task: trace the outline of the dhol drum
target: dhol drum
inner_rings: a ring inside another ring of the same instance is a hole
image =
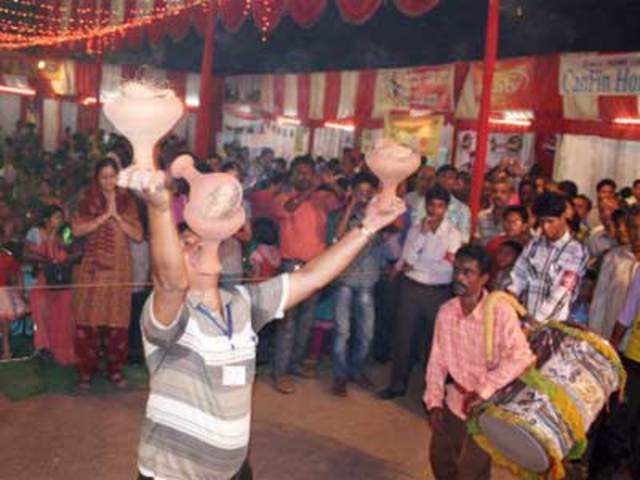
[[[553,322],[534,333],[531,338],[531,347],[537,358],[536,365],[531,367],[517,380],[494,395],[469,422],[469,429],[478,444],[491,455],[495,463],[507,467],[521,478],[564,478],[563,459],[579,459],[586,447],[586,434],[613,392],[622,388],[626,379],[625,372],[615,351],[609,343],[593,333]]]

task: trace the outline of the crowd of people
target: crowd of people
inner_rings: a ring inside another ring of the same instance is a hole
[[[268,324],[260,333],[258,362],[271,365],[273,388],[285,395],[296,394],[297,377],[314,378],[324,357],[329,354],[333,371],[332,394],[346,398],[351,382],[370,390],[375,387],[367,372],[370,359],[391,365],[387,386],[378,394],[382,400],[405,396],[412,370],[421,370],[426,382],[425,404],[435,433],[430,456],[437,478],[456,478],[451,474],[472,467],[476,474],[488,468],[480,450],[467,452],[466,464],[456,464],[467,432],[460,428],[471,406],[503,386],[497,378],[469,393],[445,390],[447,371],[472,383],[486,376],[469,345],[473,321],[464,336],[454,322],[476,318],[482,291],[506,291],[520,299],[535,324],[562,320],[592,330],[610,341],[620,351],[629,376],[626,401],[615,407],[593,435],[592,474],[599,469],[630,469],[633,478],[640,478],[640,324],[640,195],[640,179],[627,189],[606,178],[599,182],[594,203],[570,181],[552,181],[535,168],[524,176],[509,169],[509,161],[492,168],[486,175],[476,232],[472,232],[469,206],[470,177],[449,164],[436,169],[426,163],[397,190],[408,206],[407,212],[376,235],[336,280],[287,312],[283,320]],[[104,359],[107,378],[119,387],[127,385],[121,369],[128,361],[143,361],[139,318],[150,289],[150,255],[144,202],[116,185],[118,172],[131,163],[131,149],[123,138],[98,132],[94,135],[65,133],[61,149],[53,154],[41,152],[33,126],[20,124],[4,144],[0,204],[1,240],[0,265],[3,359],[11,357],[10,324],[29,312],[34,323],[34,350],[78,370],[78,388],[88,390]],[[358,152],[347,148],[337,160],[299,156],[289,163],[266,148],[254,159],[238,145],[227,145],[224,154],[195,160],[201,172],[224,172],[235,176],[244,186],[247,221],[241,231],[220,245],[223,288],[266,280],[284,272],[296,272],[361,223],[379,184]],[[506,314],[502,324],[506,345],[513,349],[510,375],[530,361],[526,340],[512,328],[518,323]],[[172,184],[171,217],[180,231],[187,229],[183,215],[188,196],[188,184],[177,181]],[[159,151],[159,164],[165,170],[178,153],[188,153],[183,142],[170,136]]]

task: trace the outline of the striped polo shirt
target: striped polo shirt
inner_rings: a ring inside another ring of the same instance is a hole
[[[252,387],[255,371],[256,332],[273,319],[283,317],[288,294],[289,276],[285,274],[261,283],[237,287],[232,291],[221,290],[224,317],[203,307],[193,296],[188,296],[178,317],[170,326],[164,326],[153,317],[153,294],[148,300],[143,310],[141,322],[147,364],[150,374],[150,391],[139,445],[138,468],[142,474],[160,480],[228,480],[239,470],[246,458],[250,434]]]

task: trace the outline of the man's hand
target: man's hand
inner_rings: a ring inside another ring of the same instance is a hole
[[[403,214],[406,210],[406,206],[403,200],[396,197],[389,199],[376,196],[369,203],[366,209],[365,216],[363,223],[364,227],[374,232],[377,232],[395,221],[396,218]]]
[[[444,410],[440,407],[436,407],[429,410],[428,415],[428,420],[430,427],[433,432],[440,432],[444,427]]]
[[[166,176],[164,172],[156,170],[143,169],[133,165],[120,172],[118,179],[118,185],[123,188],[128,188],[140,196],[151,207],[161,210],[165,210],[169,208],[170,204],[170,195],[166,185]]]
[[[468,392],[464,394],[462,408],[463,412],[466,416],[470,416],[476,407],[483,403],[482,399],[477,393],[473,392]]]

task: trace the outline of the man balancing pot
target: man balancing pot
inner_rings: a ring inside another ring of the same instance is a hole
[[[252,479],[247,456],[250,433],[252,384],[255,370],[256,333],[274,318],[282,318],[285,311],[304,300],[336,278],[356,257],[378,231],[391,223],[406,210],[402,200],[376,197],[369,204],[361,224],[347,233],[342,239],[298,270],[260,283],[236,287],[234,291],[219,290],[219,273],[203,275],[199,264],[207,260],[201,254],[205,249],[203,239],[189,229],[179,235],[172,218],[169,194],[162,171],[134,166],[120,173],[119,184],[140,193],[148,206],[154,290],[143,310],[141,321],[147,363],[150,373],[150,391],[139,445],[138,466],[141,479]],[[200,210],[207,211],[208,207],[203,204]]]
[[[432,433],[430,448],[430,459],[435,478],[439,480],[490,480],[491,462],[489,455],[477,445],[466,429],[466,421],[474,407],[487,400],[496,392],[516,379],[535,359],[520,325],[516,312],[509,304],[497,303],[495,312],[494,339],[495,364],[489,366],[486,357],[484,305],[488,294],[485,288],[488,281],[491,261],[489,255],[484,248],[478,245],[465,245],[455,253],[453,272],[453,292],[456,297],[442,305],[436,317],[435,332],[426,373],[426,391],[424,397]],[[452,383],[446,384],[448,378],[452,379]]]

